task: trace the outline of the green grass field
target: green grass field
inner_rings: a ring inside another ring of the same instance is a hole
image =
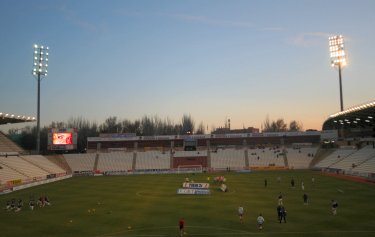
[[[303,171],[272,171],[265,172],[209,174],[211,181],[214,176],[225,175],[229,192],[223,193],[218,190],[218,186],[211,185],[211,196],[176,195],[176,191],[187,176],[197,182],[206,182],[208,174],[181,175],[146,175],[99,177],[77,177],[0,196],[0,202],[4,208],[6,201],[12,198],[23,198],[25,205],[23,210],[17,213],[0,210],[0,225],[1,237],[20,236],[37,237],[42,236],[95,236],[99,237],[120,236],[178,236],[178,219],[183,216],[186,221],[186,236],[338,236],[342,237],[349,236],[362,237],[375,236],[375,186],[323,176],[319,172]],[[53,205],[29,211],[27,203],[30,195],[38,197],[42,194],[48,194]],[[279,192],[283,193],[285,206],[288,212],[287,223],[279,223],[276,217],[277,197]],[[256,228],[256,218],[261,212],[266,220],[263,231]],[[309,206],[303,205],[301,181],[305,183],[305,192],[311,197]],[[330,200],[335,198],[339,204],[337,217],[331,214]],[[240,224],[237,209],[239,205],[243,205],[245,209],[244,224]],[[296,188],[292,189],[289,182],[293,176],[296,181]],[[268,179],[268,187],[264,187],[264,178]],[[277,183],[277,176],[281,176],[281,184]],[[311,177],[315,177],[315,186],[311,182]]]

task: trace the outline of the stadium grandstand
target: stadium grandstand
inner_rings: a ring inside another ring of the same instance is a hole
[[[325,157],[321,157],[319,162],[315,164],[315,168],[322,169],[323,171],[346,175],[365,177],[374,181],[375,177],[375,124],[374,120],[375,116],[375,100],[358,105],[353,106],[343,111],[332,114],[323,124],[323,132],[326,130],[337,130],[339,134],[339,141],[335,144],[331,141],[325,140],[324,143],[328,143],[333,148],[331,153]]]
[[[35,117],[27,116],[15,115],[13,114],[0,112],[0,125],[7,124],[21,123],[26,122],[32,122],[36,121]]]
[[[23,149],[11,140],[7,138],[7,137],[4,133],[0,131],[0,156],[16,155],[24,153]],[[0,125],[8,124],[21,123],[28,122],[32,122],[36,121],[35,117],[27,116],[15,115],[13,114],[0,112]]]
[[[323,124],[323,130],[338,130],[342,132],[341,136],[343,139],[358,138],[373,138],[368,140],[374,140],[375,132],[375,100],[358,105],[353,106],[343,111],[332,114]]]
[[[10,139],[2,132],[0,132],[0,192],[7,192],[20,185],[26,185],[33,186],[30,184],[37,184],[50,181],[57,178],[60,179],[67,174],[66,170],[48,158],[40,155],[26,155],[26,152],[19,146]],[[0,113],[0,125],[9,124],[28,122],[34,122],[36,118],[28,116],[18,116],[6,113]]]
[[[94,173],[122,172],[126,173],[171,171],[176,172],[182,170],[196,170],[211,171],[269,169],[307,169],[318,151],[321,137],[319,131],[302,132],[258,133],[240,133],[196,135],[152,136],[137,136],[133,134],[102,134],[98,137],[89,137],[87,141],[88,154],[64,155],[72,166],[73,173],[78,174],[82,173],[86,174],[90,169]],[[124,164],[119,163],[121,160]]]
[[[375,142],[374,133],[375,101],[352,107],[344,111],[330,115],[323,125],[321,131],[257,133],[235,133],[192,135],[140,136],[133,134],[102,134],[98,137],[87,137],[87,153],[74,153],[44,156],[40,155],[27,155],[4,134],[0,132],[0,184],[3,189],[38,181],[44,181],[60,177],[65,177],[85,175],[123,175],[149,173],[210,172],[221,171],[279,170],[298,169],[311,169],[341,175],[358,176],[367,180],[375,180]],[[35,121],[33,118],[1,114],[1,124]]]

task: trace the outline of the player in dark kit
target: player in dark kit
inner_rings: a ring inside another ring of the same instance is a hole
[[[282,222],[281,221],[281,206],[279,205],[278,204],[277,209],[278,221]]]
[[[184,235],[184,230],[185,222],[184,218],[181,218],[179,221],[180,236],[181,237]]]
[[[12,198],[14,199],[11,199],[11,202],[10,209],[8,210],[12,210],[16,208],[16,199]]]
[[[283,219],[285,224],[286,222],[286,217],[287,213],[285,207],[281,206],[280,208],[279,215],[279,220],[280,224],[282,221]]]
[[[332,214],[335,215],[337,214],[337,209],[338,205],[337,201],[333,200],[331,201],[332,209]]]
[[[17,212],[21,211],[22,207],[23,207],[23,203],[22,199],[19,199],[17,206],[17,209],[16,207],[15,212]]]
[[[303,197],[304,205],[308,205],[308,196],[305,192],[303,195]]]

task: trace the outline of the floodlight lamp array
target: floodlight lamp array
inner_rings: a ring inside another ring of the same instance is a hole
[[[375,107],[375,101],[372,101],[370,102],[355,106],[349,108],[344,111],[341,111],[336,113],[329,116],[329,118],[334,118],[343,115],[353,112]],[[373,117],[372,116],[368,116],[369,119],[373,119]],[[361,119],[356,119],[359,120]]]
[[[32,74],[35,76],[47,76],[48,71],[48,67],[49,47],[46,47],[42,45],[39,45],[35,44],[34,46],[33,63],[33,67]]]
[[[36,120],[35,117],[25,116],[10,114],[8,113],[4,113],[0,112],[0,118],[3,119],[11,118],[11,119],[15,118],[24,120],[25,121],[34,121]]]
[[[337,66],[345,66],[347,63],[346,58],[346,54],[344,48],[344,40],[342,35],[337,35],[339,36],[335,36],[329,37],[329,47],[330,51],[331,65],[332,67]]]

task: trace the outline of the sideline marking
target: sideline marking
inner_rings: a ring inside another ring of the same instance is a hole
[[[231,236],[254,235],[279,235],[288,234],[295,235],[308,234],[331,233],[375,233],[375,230],[341,230],[313,231],[309,232],[299,231],[290,231],[282,232],[278,231],[276,232],[272,232],[262,231],[264,232],[256,231],[250,231],[240,230],[225,228],[218,227],[200,226],[186,226],[186,228],[199,229],[210,229],[218,231],[222,231],[218,233],[210,233],[200,234],[188,233],[189,236]],[[142,237],[140,236],[149,237],[157,237],[170,236],[163,234],[140,234],[142,233],[132,235],[131,232],[138,231],[142,232],[144,230],[153,230],[172,229],[176,229],[176,234],[178,231],[178,227],[174,226],[164,226],[166,227],[142,228],[129,230],[125,230],[106,234],[98,235],[95,237],[107,237],[116,236],[127,233],[134,237]],[[232,232],[222,233],[223,230],[231,231]]]

